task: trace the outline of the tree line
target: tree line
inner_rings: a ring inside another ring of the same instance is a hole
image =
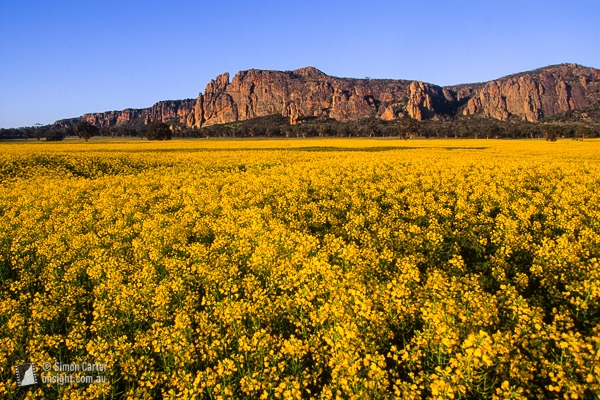
[[[135,137],[146,138],[150,140],[170,140],[172,137],[172,129],[169,125],[159,122],[155,122],[148,125],[124,125],[112,127],[98,127],[86,121],[81,121],[73,126],[49,125],[39,125],[27,127],[0,129],[0,140],[5,139],[30,139],[52,141],[60,141],[66,138],[75,136],[86,141],[95,136],[112,137]]]
[[[152,140],[168,140],[173,137],[208,138],[214,137],[233,138],[272,137],[395,137],[406,139],[415,138],[500,138],[507,139],[530,138],[545,138],[552,141],[561,138],[581,139],[600,136],[600,124],[581,121],[567,121],[552,117],[541,123],[531,123],[523,121],[502,121],[480,118],[460,118],[448,121],[439,121],[429,120],[420,122],[407,117],[392,121],[370,118],[353,121],[343,122],[324,117],[308,117],[300,119],[296,125],[290,125],[288,119],[278,114],[235,123],[208,126],[200,128],[183,126],[175,122],[162,123],[157,121],[149,125],[137,124],[126,124],[109,127],[97,127],[82,120],[73,126],[52,125],[4,129],[0,129],[0,139],[32,139],[52,141],[61,140],[70,136],[76,136],[87,141],[93,136],[114,137],[137,137]]]

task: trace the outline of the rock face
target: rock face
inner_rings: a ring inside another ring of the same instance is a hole
[[[137,122],[147,124],[156,121],[166,122],[176,120],[186,126],[194,126],[196,122],[196,115],[195,110],[196,100],[192,99],[185,100],[163,101],[157,103],[150,108],[140,109],[127,109],[120,111],[114,111],[85,114],[79,118],[101,127],[106,127],[118,125],[131,122]]]
[[[209,83],[197,99],[162,101],[149,108],[86,114],[79,118],[99,126],[111,126],[127,123],[147,124],[154,121],[169,122],[188,127],[197,127],[228,123],[277,114],[287,117],[293,125],[303,118],[325,116],[343,121],[374,117],[391,120],[407,115],[416,120],[452,118],[456,115],[473,116],[503,120],[513,118],[535,122],[545,116],[585,107],[600,99],[600,70],[570,64],[563,64],[514,75],[485,83],[443,87],[418,81],[340,78],[329,76],[311,66],[291,71],[248,70],[238,72],[231,80],[228,73],[221,74]],[[56,121],[63,125],[80,119]]]
[[[196,103],[202,103],[203,117],[196,122],[204,126],[229,122],[239,121],[276,114],[289,117],[290,123],[295,124],[299,118],[325,116],[344,121],[383,114],[386,108],[395,103],[406,103],[409,81],[387,81],[348,79],[331,77],[311,66],[291,71],[277,71],[251,70],[238,72],[229,83],[229,74],[221,75],[207,85],[204,95],[200,95]]]
[[[462,115],[469,115],[480,114],[485,117],[506,120],[512,117],[532,122],[536,122],[541,118],[555,114],[585,107],[600,99],[600,71],[596,69],[583,67],[572,64],[566,64],[515,75],[489,82],[477,91],[468,102]]]

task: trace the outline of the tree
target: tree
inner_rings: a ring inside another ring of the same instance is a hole
[[[46,135],[46,141],[60,141],[64,140],[65,134],[63,130],[61,129],[52,129],[51,131],[50,129]]]
[[[593,131],[589,128],[583,125],[578,125],[575,130],[574,133],[574,139],[577,140],[583,141],[586,137],[589,137],[593,135]]]
[[[280,136],[281,132],[279,127],[277,126],[268,126],[266,132],[266,136],[271,137],[275,137]]]
[[[92,137],[97,134],[99,130],[96,126],[91,124],[87,121],[81,121],[75,126],[74,130],[76,134],[77,134],[79,138],[85,139],[86,142]]]
[[[546,140],[546,141],[550,141],[554,142],[556,141],[558,137],[560,137],[563,131],[562,127],[558,125],[550,124],[545,124],[541,129],[545,136]]]
[[[161,122],[155,121],[149,125],[148,130],[146,136],[148,140],[171,140],[172,136],[171,130],[167,124]]]
[[[399,134],[405,141],[412,137],[417,136],[421,133],[422,128],[418,121],[406,115],[405,114],[401,120],[400,118],[399,125]]]
[[[482,127],[482,131],[486,137],[486,139],[487,139],[491,138],[489,137],[496,138],[500,135],[501,131],[502,131],[500,127],[495,124],[491,123],[488,123]]]

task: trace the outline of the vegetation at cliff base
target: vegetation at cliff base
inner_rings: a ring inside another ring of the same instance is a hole
[[[164,123],[160,122],[154,122],[149,125],[146,134],[147,140],[171,140],[172,136],[171,131],[168,125]]]
[[[79,137],[87,141],[98,133],[99,129],[94,125],[86,121],[80,121],[74,128],[74,133]]]
[[[600,390],[600,140],[478,140],[326,139],[281,140],[113,141],[89,143],[0,143],[0,397],[6,399],[301,399],[467,399],[596,398]],[[33,361],[40,378],[62,375],[40,367],[46,362],[106,364],[106,383],[39,384],[20,389],[15,380],[14,365]]]
[[[323,137],[393,137],[405,139],[426,138],[497,138],[504,139],[565,138],[578,139],[591,138],[600,136],[600,120],[594,107],[590,107],[581,112],[571,112],[550,117],[539,123],[532,123],[518,120],[502,121],[478,117],[417,121],[406,116],[391,121],[387,121],[373,117],[344,122],[325,117],[308,117],[300,118],[295,125],[290,125],[289,118],[278,115],[274,115],[226,124],[209,125],[199,128],[186,126],[173,120],[166,123],[156,122],[148,125],[137,122],[104,127],[93,127],[87,138],[96,135],[115,138],[120,137],[138,137],[150,140],[168,140],[172,138],[243,138],[264,137],[268,138],[287,137],[300,138]],[[49,140],[61,140],[66,137],[76,135],[83,139],[77,128],[81,122],[64,125],[57,125],[8,129],[0,129],[0,139],[14,139],[45,138]]]

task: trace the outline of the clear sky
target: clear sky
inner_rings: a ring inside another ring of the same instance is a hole
[[[78,116],[84,113],[147,107],[160,100],[195,98],[216,75],[226,71],[233,76],[237,71],[251,68],[289,70],[311,65],[328,74],[341,77],[414,79],[441,85],[486,81],[507,75],[548,65],[569,62],[600,68],[600,1],[456,0],[437,1],[335,0],[194,1],[190,0],[156,1],[106,1],[84,0],[62,1],[0,0],[0,128],[52,123],[59,119]]]

